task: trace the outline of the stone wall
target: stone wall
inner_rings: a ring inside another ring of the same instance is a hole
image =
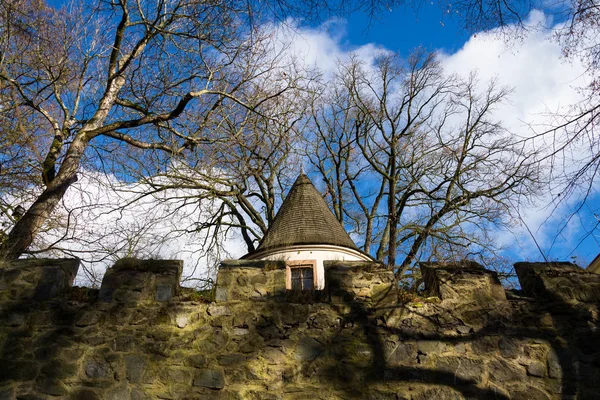
[[[517,264],[524,292],[504,292],[493,273],[474,263],[421,265],[427,295],[398,305],[391,272],[374,263],[331,262],[326,265],[327,290],[298,298],[285,291],[284,269],[281,263],[225,262],[218,275],[215,303],[185,300],[177,284],[182,265],[176,261],[123,261],[107,272],[100,293],[70,287],[75,261],[49,260],[0,265],[0,312],[0,399],[413,399],[597,399],[600,392],[600,343],[597,281],[581,270],[558,264]]]

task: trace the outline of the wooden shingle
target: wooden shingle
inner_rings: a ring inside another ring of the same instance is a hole
[[[333,245],[347,247],[360,251],[331,211],[323,198],[306,175],[301,173],[293,185],[256,251],[244,256],[245,258],[256,252],[298,245]]]

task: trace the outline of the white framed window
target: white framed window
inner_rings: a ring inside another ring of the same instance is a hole
[[[317,286],[316,260],[303,260],[301,261],[288,261],[286,264],[286,289],[299,291],[308,290],[314,290]]]

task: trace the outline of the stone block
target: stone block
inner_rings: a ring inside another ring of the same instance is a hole
[[[69,391],[67,386],[61,382],[51,379],[42,379],[37,382],[36,388],[40,393],[47,394],[53,396],[59,396],[68,395]]]
[[[412,364],[416,361],[417,353],[417,349],[414,343],[396,342],[388,342],[386,344],[384,353],[386,359],[391,366],[395,366],[405,364]]]
[[[519,365],[513,364],[501,359],[491,361],[488,365],[490,381],[495,382],[501,382],[499,383],[507,382],[520,381],[525,379],[526,375],[525,368]]]
[[[546,365],[543,363],[539,361],[532,361],[527,367],[527,371],[528,375],[536,377],[544,377],[546,374]]]
[[[260,300],[267,300],[276,297],[282,297],[285,293],[285,263],[281,261],[255,260],[227,260],[221,263],[217,276],[217,285],[215,297],[217,302],[229,301]]]
[[[479,383],[483,380],[484,370],[484,363],[480,360],[475,360],[464,357],[452,356],[454,357],[442,357],[437,360],[436,367],[440,370],[451,374],[458,380],[462,380],[462,383],[475,382]]]
[[[103,279],[99,294],[99,300],[103,302],[116,302],[126,304],[136,304],[140,302],[170,302],[179,291],[180,287],[179,283],[184,262],[180,260],[141,260],[125,258],[117,261],[113,267],[107,270]]]
[[[166,302],[171,300],[174,294],[173,291],[173,287],[170,285],[160,285],[160,284],[156,286],[156,291],[155,300],[161,302]]]
[[[189,321],[189,316],[185,315],[178,315],[175,320],[176,324],[177,327],[181,329],[185,328],[188,325]]]
[[[69,400],[102,400],[102,399],[101,395],[93,390],[85,388],[84,389],[80,389],[73,392],[69,398]]]
[[[194,379],[193,386],[197,386],[220,390],[224,388],[225,384],[225,378],[224,374],[222,370],[210,369],[204,369],[199,372]]]
[[[228,295],[227,287],[217,287],[215,293],[215,301],[219,302],[223,302],[228,301],[229,296]]]
[[[178,367],[165,367],[160,369],[159,374],[160,380],[166,384],[176,382],[180,384],[185,384],[190,385],[193,380],[193,373],[191,369]]]
[[[50,362],[43,366],[41,370],[41,374],[45,377],[51,380],[62,380],[71,378],[77,375],[78,365],[70,361],[62,361],[58,359]]]
[[[453,263],[431,262],[421,262],[419,265],[427,294],[431,296],[437,296],[443,300],[453,300],[466,303],[473,303],[482,308],[495,308],[498,302],[506,302],[506,294],[497,276],[496,272],[487,270],[477,263],[470,261],[462,261]]]
[[[311,337],[302,337],[299,342],[297,347],[295,359],[299,361],[310,361],[315,359],[323,354],[325,350],[323,345],[318,341]]]
[[[395,305],[397,302],[397,292],[395,288],[395,283],[393,271],[386,269],[381,263],[375,262],[353,261],[325,261],[324,264],[326,279],[326,291],[332,303],[344,303],[356,301],[361,302],[370,307],[386,307]]]
[[[58,297],[71,288],[80,264],[80,259],[64,259],[22,259],[4,263],[0,263],[0,281],[2,284],[0,287],[0,299],[4,298],[14,300],[34,299],[38,301],[43,301]]]
[[[569,302],[600,303],[600,274],[596,274],[567,262],[533,263],[525,262],[521,262],[514,265],[520,284],[524,292],[529,296],[550,301]]]
[[[104,362],[100,362],[93,360],[89,360],[84,364],[85,374],[88,378],[95,379],[103,379],[110,378],[111,373],[111,369],[109,365]]]
[[[129,382],[136,383],[140,382],[147,365],[146,357],[141,355],[133,354],[124,355],[124,359],[126,371],[126,375]]]

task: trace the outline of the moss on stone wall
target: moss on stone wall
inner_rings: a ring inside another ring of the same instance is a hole
[[[156,297],[156,277],[152,278],[144,268],[138,269],[151,289],[142,296],[93,300],[93,296],[77,296],[66,290],[52,299],[43,301],[6,295],[0,305],[0,399],[412,399],[595,399],[600,389],[600,358],[597,302],[542,297],[547,294],[537,293],[538,298],[513,295],[497,296],[491,272],[479,271],[480,281],[460,295],[467,275],[441,266],[432,269],[430,279],[444,279],[437,286],[458,282],[456,295],[433,302],[396,303],[390,295],[390,272],[377,267],[366,270],[359,265],[333,263],[327,268],[328,294],[318,302],[293,301],[280,293],[281,282],[274,278],[282,269],[247,268],[242,265],[230,267],[218,279],[227,295],[249,293],[248,297],[229,298],[215,302],[195,301],[178,291],[166,302]],[[131,291],[137,286],[123,281]],[[576,277],[584,285],[586,278]]]

